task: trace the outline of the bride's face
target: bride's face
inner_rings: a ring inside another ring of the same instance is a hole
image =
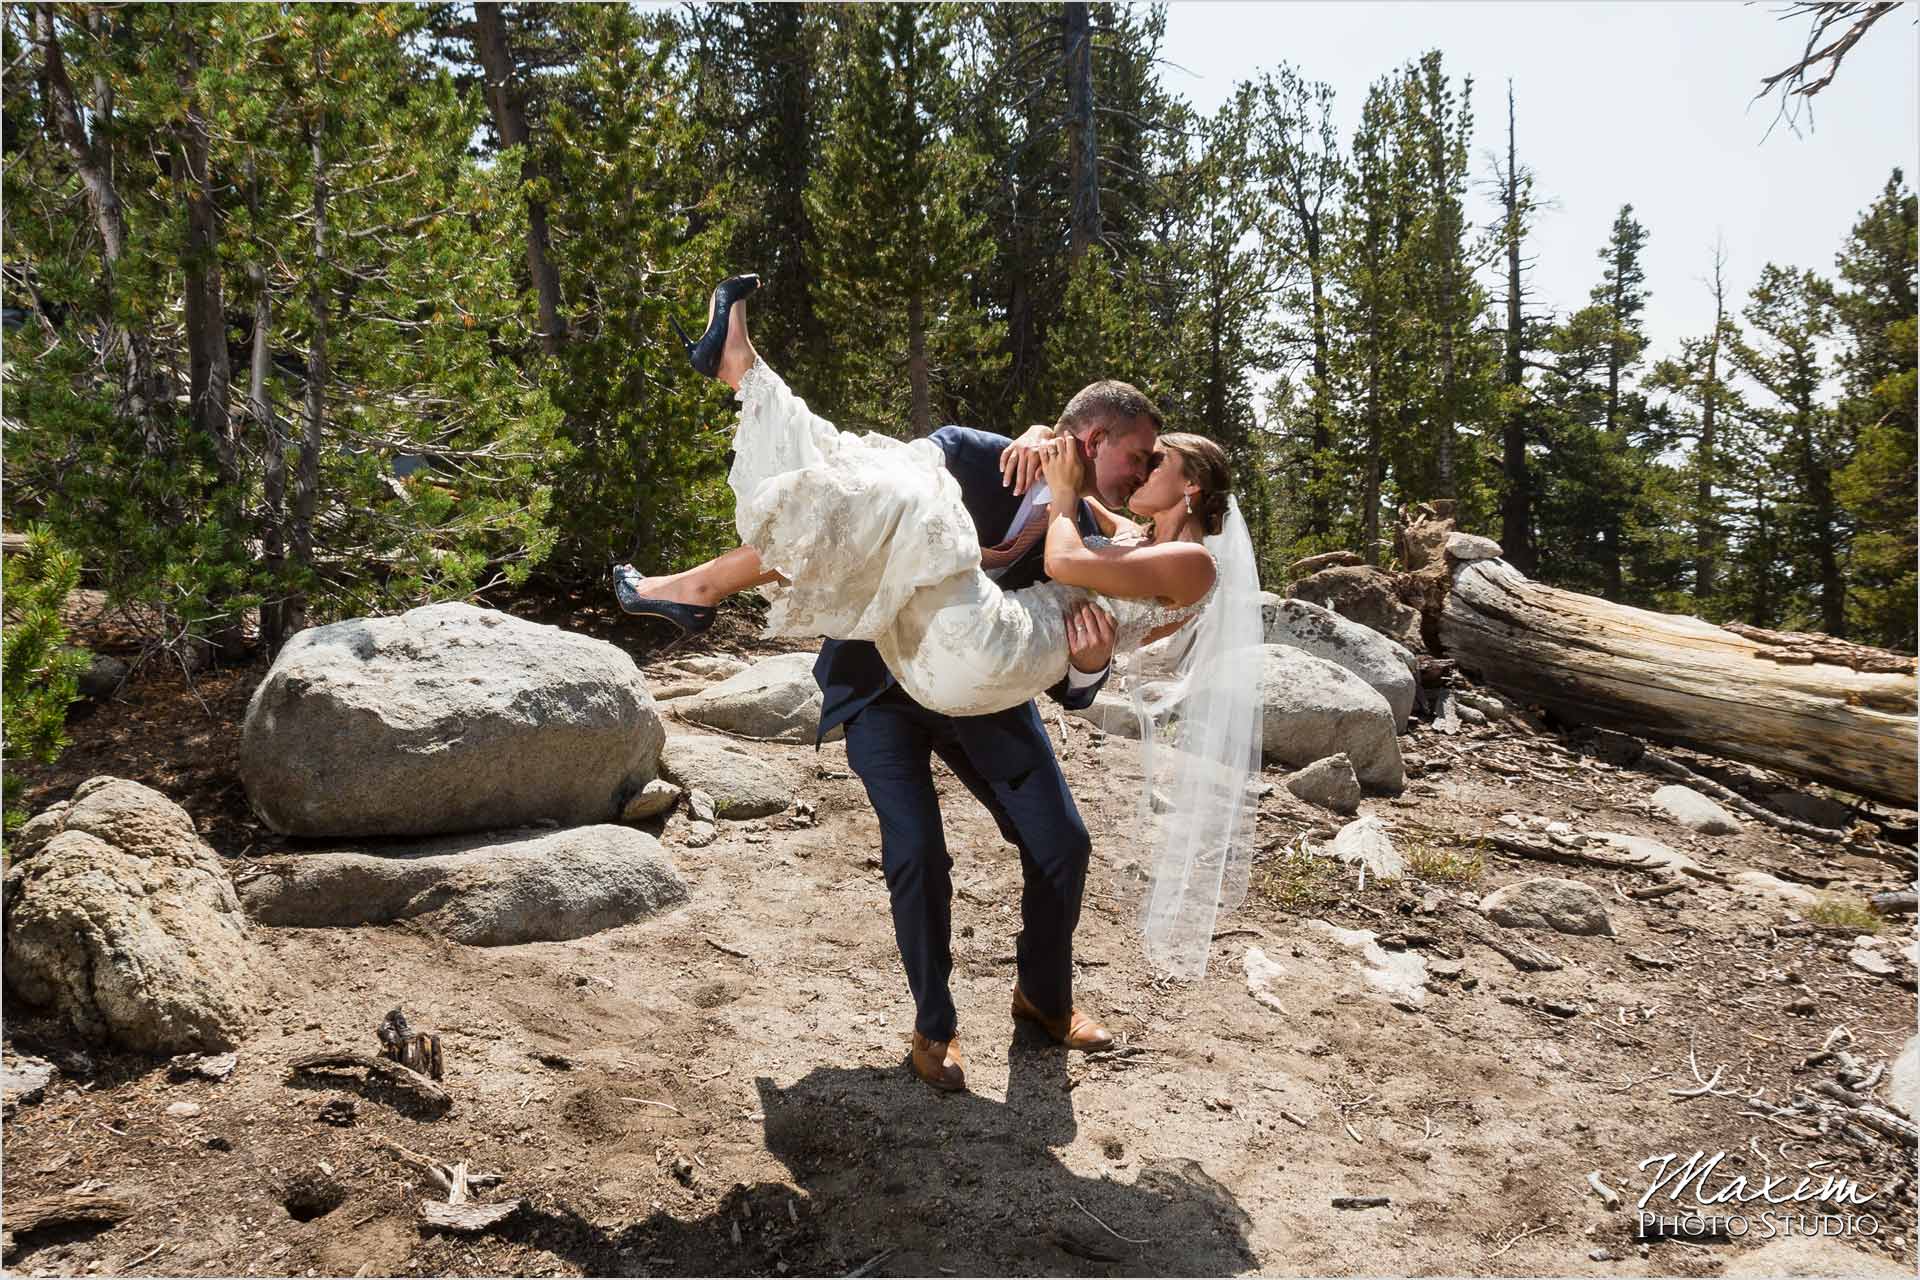
[[[1186,479],[1183,456],[1171,448],[1162,448],[1155,451],[1153,468],[1145,481],[1133,494],[1128,505],[1136,515],[1149,516],[1184,503],[1189,493],[1197,493],[1199,486]]]

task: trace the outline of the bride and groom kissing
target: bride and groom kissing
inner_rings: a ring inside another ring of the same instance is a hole
[[[1090,706],[1117,655],[1132,660],[1127,684],[1141,732],[1142,778],[1136,836],[1152,855],[1134,884],[1147,960],[1157,971],[1190,978],[1204,973],[1215,918],[1245,895],[1259,762],[1259,597],[1250,541],[1232,494],[1225,453],[1201,436],[1166,432],[1154,403],[1125,382],[1098,381],[1072,397],[1054,429],[1035,428],[1017,440],[953,425],[915,442],[842,431],[807,407],[752,349],[743,300],[760,286],[759,276],[731,276],[712,292],[706,332],[685,343],[694,369],[732,386],[741,405],[730,478],[741,545],[681,574],[645,577],[627,564],[615,568],[614,591],[626,612],[666,618],[687,634],[706,629],[723,597],[753,587],[769,598],[768,635],[827,637],[814,670],[823,694],[820,735],[844,725],[850,767],[863,782],[878,819],[897,944],[916,1008],[909,1061],[920,1078],[945,1091],[966,1087],[951,979],[951,866],[931,764],[936,755],[987,810],[1020,856],[1024,882],[1011,1012],[1072,1049],[1110,1048],[1114,1037],[1072,1002],[1072,948],[1093,848],[1033,700],[1042,693],[1070,711]]]

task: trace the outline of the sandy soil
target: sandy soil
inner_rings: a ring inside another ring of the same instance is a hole
[[[1474,845],[1505,812],[1660,838],[1716,871],[1783,868],[1850,899],[1900,883],[1897,867],[1749,825],[1736,837],[1692,837],[1645,804],[1665,779],[1580,756],[1558,737],[1490,727],[1447,737],[1418,724],[1402,746],[1424,766],[1405,796],[1365,801],[1427,873],[1379,884],[1287,850],[1326,841],[1339,821],[1276,789],[1264,802],[1254,893],[1216,941],[1207,977],[1192,985],[1152,981],[1112,871],[1130,855],[1135,746],[1070,721],[1062,760],[1096,841],[1095,873],[1078,939],[1077,999],[1119,1035],[1122,1051],[1094,1061],[1014,1029],[1007,1012],[1020,875],[1017,857],[953,778],[942,780],[955,868],[956,993],[971,1092],[936,1095],[902,1066],[912,1011],[892,940],[874,818],[841,749],[751,745],[782,766],[819,818],[726,823],[713,846],[686,848],[677,816],[662,837],[694,891],[683,910],[572,943],[471,950],[405,929],[256,930],[275,1014],[247,1041],[230,1081],[171,1083],[161,1061],[95,1052],[4,1123],[6,1203],[84,1186],[133,1201],[133,1216],[112,1227],[27,1237],[10,1268],[28,1274],[426,1275],[951,1274],[1723,1274],[1763,1240],[1636,1243],[1632,1207],[1649,1178],[1638,1162],[1663,1153],[1728,1152],[1720,1174],[1834,1174],[1871,1190],[1879,1228],[1821,1245],[1842,1270],[1913,1265],[1914,1148],[1891,1140],[1797,1135],[1748,1106],[1833,1077],[1804,1063],[1843,1025],[1862,1063],[1889,1062],[1915,1030],[1911,964],[1876,978],[1848,962],[1857,932],[1791,920],[1787,905],[1705,881],[1656,900],[1623,897],[1655,877],[1542,864]],[[233,767],[239,720],[260,667],[186,680],[154,663],[112,704],[80,714],[68,758],[30,777],[35,808],[98,772],[140,778],[183,803],[236,870],[283,845],[248,816]],[[1464,934],[1468,898],[1533,874],[1579,877],[1607,894],[1616,937],[1534,936],[1565,968],[1529,974]],[[435,1118],[352,1076],[290,1084],[287,1059],[324,1046],[375,1050],[374,1027],[393,1006],[443,1037],[453,1110]],[[478,1237],[431,1233],[418,1224],[423,1179],[380,1149],[379,1137],[507,1179],[483,1198],[525,1197],[520,1214]],[[1367,986],[1353,952],[1319,922],[1378,933],[1431,965],[1423,1006]],[[4,1024],[9,1050],[65,1054],[79,1046],[12,1001]],[[1252,948],[1280,967],[1272,1007],[1248,992]],[[317,1186],[336,1207],[302,1222],[288,1211],[289,1192]],[[584,622],[648,659],[642,631],[596,616]],[[318,1118],[333,1097],[356,1100],[350,1126]],[[1587,1180],[1593,1170],[1627,1202],[1611,1211]],[[1347,1195],[1390,1197],[1384,1208],[1333,1208]],[[1881,951],[1901,950],[1905,924],[1889,923]],[[750,648],[740,628],[721,647]]]

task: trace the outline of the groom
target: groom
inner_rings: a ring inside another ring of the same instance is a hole
[[[956,1040],[957,1014],[951,995],[951,869],[930,762],[937,754],[993,816],[1003,836],[1019,849],[1024,879],[1012,1012],[1070,1048],[1097,1049],[1112,1045],[1109,1032],[1072,1006],[1072,950],[1091,846],[1034,702],[987,716],[952,717],[923,708],[898,687],[871,642],[826,641],[813,670],[824,697],[819,734],[845,724],[849,763],[866,787],[881,826],[883,874],[889,889],[896,939],[916,1007],[910,1062],[916,1074],[938,1089],[964,1089],[964,1063]],[[1003,480],[1002,456],[1011,448],[1007,474],[1032,475],[1021,446],[1000,435],[948,425],[934,432],[982,542],[982,567],[1009,591],[1041,581],[1048,496],[1042,483],[1018,493]],[[1148,397],[1126,383],[1108,380],[1087,386],[1069,401],[1058,423],[1081,441],[1091,483],[1110,507],[1121,507],[1150,473],[1161,416]],[[1068,619],[1070,674],[1047,693],[1069,711],[1089,706],[1106,678],[1113,640],[1111,619],[1089,604]],[[1084,501],[1077,516],[1083,536],[1099,532]]]

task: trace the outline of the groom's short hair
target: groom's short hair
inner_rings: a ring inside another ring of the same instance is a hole
[[[1057,427],[1078,436],[1095,427],[1127,422],[1141,418],[1149,420],[1156,434],[1164,429],[1163,416],[1150,398],[1129,383],[1105,378],[1086,386],[1071,398],[1058,419]]]

